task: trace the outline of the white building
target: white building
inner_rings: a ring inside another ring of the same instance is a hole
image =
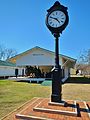
[[[22,75],[22,69],[24,68],[16,67],[16,64],[9,62],[0,60],[0,77],[4,77],[4,78],[12,76],[15,76],[15,70],[18,69],[18,75]]]
[[[36,66],[40,68],[41,72],[50,72],[53,67],[55,63],[55,56],[54,52],[41,48],[37,46],[33,48],[24,52],[9,59],[10,62],[16,63],[16,66],[19,67],[23,67],[24,69],[24,76],[25,74],[25,67],[28,66]],[[70,73],[70,68],[74,68],[75,62],[76,64],[76,59],[63,55],[60,54],[59,57],[59,62],[61,66],[62,70],[63,68],[63,73],[64,77],[63,81],[65,81],[65,79],[69,77]]]

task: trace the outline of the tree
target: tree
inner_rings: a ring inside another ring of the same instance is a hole
[[[87,55],[87,59],[89,66],[90,64],[90,50],[89,48]]]
[[[80,55],[77,63],[76,68],[77,69],[82,71],[82,74],[86,75],[87,73],[89,76],[90,72],[90,49],[86,50],[84,50]]]
[[[5,49],[1,44],[0,46],[0,60],[3,60],[5,55]]]
[[[6,60],[11,57],[15,56],[17,53],[18,52],[14,49],[10,48],[6,48],[2,45],[0,45],[0,60]]]
[[[14,49],[10,48],[11,49],[6,49],[5,52],[5,58],[8,59],[16,55],[17,53],[18,52]]]
[[[90,65],[90,49],[86,50],[82,51],[82,52],[79,57],[78,62],[78,63],[83,64],[85,64]]]

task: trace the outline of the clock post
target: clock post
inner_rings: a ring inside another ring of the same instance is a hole
[[[58,45],[60,35],[58,34],[60,33],[56,33],[54,34],[55,40],[55,65],[53,69],[52,70],[52,89],[51,102],[62,102],[62,84],[61,86],[62,82],[62,73],[61,66],[59,64],[59,43]]]
[[[55,65],[53,69],[52,70],[52,91],[51,98],[51,102],[56,102],[60,103],[64,102],[62,100],[62,73],[61,66],[59,64],[59,41],[60,33],[62,33],[62,32],[66,27],[68,24],[69,19],[67,11],[67,7],[65,7],[62,5],[57,1],[56,1],[53,6],[49,9],[47,11],[48,13],[46,17],[46,25],[51,32],[55,38]]]

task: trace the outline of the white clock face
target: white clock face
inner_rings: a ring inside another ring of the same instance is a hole
[[[56,28],[60,27],[64,24],[66,19],[66,15],[61,11],[57,10],[58,11],[54,11],[49,15],[48,19],[48,23],[51,27]]]

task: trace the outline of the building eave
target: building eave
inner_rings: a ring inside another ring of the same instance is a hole
[[[55,54],[55,52],[48,50],[37,46],[35,47],[30,49],[15,56],[8,59],[7,61],[13,61],[15,64],[16,60],[17,59],[18,59],[23,56],[31,52],[32,52],[32,51],[37,49],[42,50],[53,55]],[[76,62],[76,59],[69,57],[65,55],[59,54],[59,57],[61,57],[65,59],[68,59],[73,62]]]

